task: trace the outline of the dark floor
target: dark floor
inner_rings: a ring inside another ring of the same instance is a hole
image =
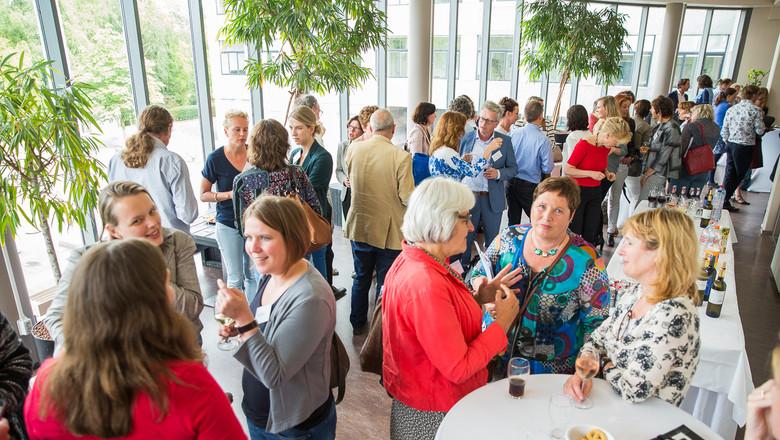
[[[777,342],[780,329],[780,297],[771,276],[769,267],[775,244],[771,235],[760,235],[760,226],[768,199],[768,194],[750,194],[745,197],[753,203],[743,208],[739,213],[733,213],[732,218],[738,241],[734,248],[740,311],[754,383],[759,386],[770,376],[769,353]],[[378,382],[378,377],[360,371],[357,355],[364,338],[353,338],[348,318],[349,310],[349,295],[337,302],[337,331],[349,351],[352,364],[347,380],[347,391],[345,399],[338,407],[338,421],[337,438],[346,440],[355,439],[385,439],[389,437],[389,422],[390,400]],[[240,419],[240,380],[237,372],[240,367],[228,354],[214,349],[212,343],[204,344],[209,357],[209,368],[222,386],[236,395],[237,401],[234,406]],[[349,244],[337,229],[334,235],[335,266],[340,272],[335,285],[349,288],[351,284],[352,261]],[[206,267],[201,273],[201,282],[206,297],[213,295],[219,271]],[[214,313],[207,309],[203,314],[207,330],[214,327],[205,317]],[[604,256],[607,260],[612,257],[613,249],[604,247]],[[204,333],[204,340],[209,340],[209,335]],[[742,439],[741,431],[736,438]]]

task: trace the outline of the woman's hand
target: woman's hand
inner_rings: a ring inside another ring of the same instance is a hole
[[[10,433],[9,434],[10,428],[9,423],[7,419],[6,418],[2,418],[1,420],[0,418],[0,440],[11,440]]]
[[[756,389],[749,395],[747,404],[748,410],[746,423],[745,440],[763,440],[771,437],[767,420],[770,414],[770,409],[774,395],[777,392],[774,380],[769,380]]]
[[[218,297],[215,311],[233,319],[234,319],[236,326],[242,326],[254,320],[254,316],[249,306],[248,302],[244,293],[237,289],[227,287],[225,283],[220,279],[218,279]]]
[[[510,272],[511,265],[507,265],[498,272],[492,281],[488,282],[486,277],[482,276],[476,278],[471,282],[475,290],[477,299],[480,304],[492,303],[497,293],[501,288],[501,284],[511,288],[523,278],[520,267]]]
[[[495,305],[495,320],[504,331],[506,334],[519,312],[519,303],[515,294],[505,285],[501,285],[501,290],[497,291],[494,299]]]
[[[581,402],[588,397],[591,392],[593,384],[592,380],[589,379],[584,382],[577,374],[570,376],[564,384],[563,389],[564,393],[579,402]]]
[[[595,180],[600,181],[604,179],[606,177],[604,173],[597,171],[590,171],[590,177]]]
[[[494,140],[486,147],[485,151],[486,159],[495,151],[500,148],[503,142],[504,141],[500,138],[494,138]]]
[[[605,171],[604,173],[607,180],[611,182],[614,182],[616,178],[616,174],[608,171]]]
[[[471,163],[471,162],[473,158],[473,153],[465,153],[461,158],[462,160],[466,162]]]
[[[616,155],[618,155],[622,153],[622,149],[619,147],[610,147],[610,151],[609,154]]]

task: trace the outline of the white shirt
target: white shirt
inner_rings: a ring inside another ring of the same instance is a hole
[[[481,173],[476,177],[465,177],[462,182],[468,186],[474,192],[488,192],[488,179]],[[475,141],[474,146],[471,152],[472,156],[471,164],[476,166],[477,159],[483,155],[487,146],[493,141],[494,135],[485,141],[482,141],[477,134]],[[489,167],[490,165],[491,161],[489,161]]]

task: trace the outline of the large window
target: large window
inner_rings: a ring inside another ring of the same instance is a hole
[[[388,35],[387,58],[386,106],[393,115],[396,126],[393,142],[398,145],[403,144],[406,138],[407,130],[407,119],[408,93],[408,66],[407,37],[409,33],[409,2],[396,2],[387,5],[387,22],[391,33]]]
[[[394,36],[387,38],[387,47],[388,77],[393,78],[407,78],[408,60],[407,36]]]
[[[479,54],[481,50],[481,41],[483,10],[483,2],[479,0],[462,0],[458,7],[457,50],[457,59],[458,75],[455,82],[455,97],[464,94],[472,98],[475,102],[475,106],[478,106],[480,80],[478,76],[479,68]]]
[[[220,41],[219,43],[221,47],[220,54],[220,71],[221,75],[245,75],[246,51],[244,45],[227,45],[224,41]]]

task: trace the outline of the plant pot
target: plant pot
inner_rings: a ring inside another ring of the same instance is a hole
[[[40,321],[33,326],[33,336],[35,347],[41,363],[46,359],[53,356],[54,350],[54,341],[52,340],[48,330],[42,321]]]

